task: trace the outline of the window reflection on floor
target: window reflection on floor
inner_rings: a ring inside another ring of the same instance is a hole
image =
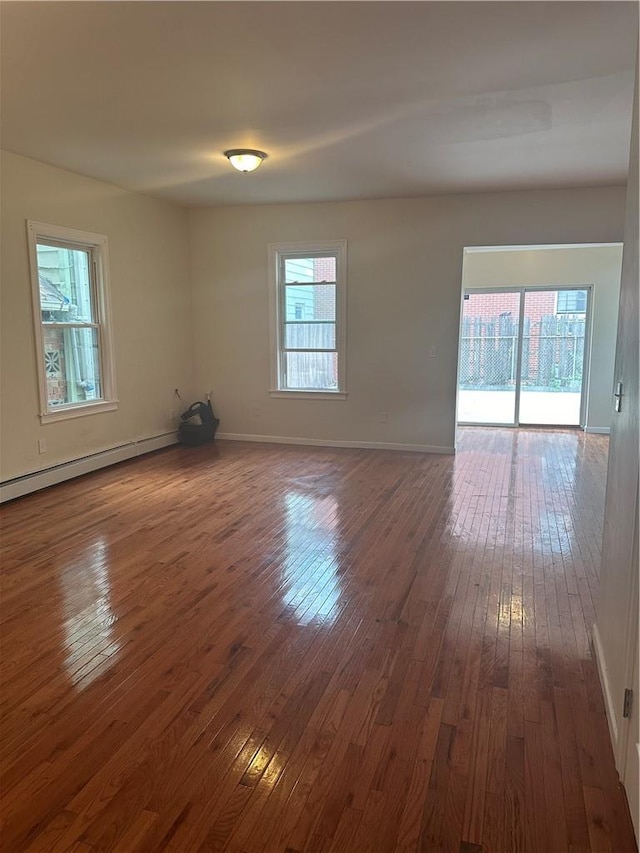
[[[73,684],[84,689],[110,667],[116,660],[120,645],[113,635],[113,626],[116,620],[111,605],[110,566],[107,543],[101,536],[62,571],[61,580],[64,596],[65,621],[64,621],[66,656],[64,666]]]
[[[337,549],[338,535],[338,503],[334,496],[319,497],[305,494],[290,493],[284,497],[286,548],[284,566],[285,594],[282,598],[289,615],[299,624],[305,625],[315,622],[332,622],[338,616],[341,587]]]
[[[454,506],[452,536],[465,545],[477,541],[479,537],[492,540],[494,548],[505,547],[525,558],[530,554],[565,555],[578,548],[585,525],[575,525],[589,511],[589,507],[578,507],[585,471],[580,459],[585,437],[581,431],[490,430],[480,427],[466,427],[459,430],[455,467],[465,471],[465,476],[454,480]],[[468,456],[473,453],[474,435],[488,437],[487,450],[472,469],[468,464]],[[602,507],[595,505],[586,527],[591,522],[597,528]]]

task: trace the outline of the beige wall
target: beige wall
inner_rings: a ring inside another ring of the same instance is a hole
[[[611,416],[611,403],[622,254],[622,246],[574,248],[492,252],[474,252],[465,254],[463,269],[463,287],[473,288],[577,285],[592,285],[592,337],[586,425],[588,429],[609,430]]]
[[[448,449],[454,446],[455,387],[463,250],[465,246],[621,241],[624,215],[624,188],[490,194],[338,203],[277,205],[190,210],[190,224],[196,375],[196,387],[211,388],[225,434],[381,443]],[[348,240],[348,306],[347,401],[273,399],[269,395],[269,350],[267,304],[267,245],[271,242],[340,239]],[[379,423],[380,412],[388,413],[387,423]],[[428,357],[431,346],[437,346],[437,357]]]
[[[178,207],[7,153],[2,157],[2,401],[3,480],[126,442],[167,432],[175,386],[190,400],[211,388],[223,434],[389,445],[450,450],[454,444],[455,380],[463,247],[481,245],[620,241],[624,211],[624,188],[493,194],[342,203],[236,207],[185,211]],[[25,222],[29,218],[106,234],[109,238],[119,410],[42,426],[39,421]],[[267,306],[267,245],[271,242],[338,239],[348,240],[348,306],[347,401],[273,399],[269,395],[269,328]],[[46,439],[47,452],[38,455],[38,438]]]
[[[160,434],[170,429],[169,412],[175,405],[172,395],[176,386],[189,395],[192,372],[191,326],[188,263],[187,213],[182,208],[5,152],[2,156],[1,400],[2,480],[11,478],[130,441]],[[109,244],[117,390],[120,403],[118,410],[45,425],[40,425],[26,229],[27,218],[108,235]],[[38,454],[38,439],[46,439],[46,453]]]

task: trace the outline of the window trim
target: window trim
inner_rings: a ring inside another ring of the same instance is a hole
[[[346,380],[347,251],[347,240],[340,240],[273,243],[268,244],[269,337],[270,341],[270,396],[276,398],[286,398],[336,400],[347,399]],[[334,391],[326,389],[289,389],[281,387],[283,346],[283,305],[284,289],[281,293],[279,272],[282,257],[297,255],[301,257],[310,257],[322,253],[330,253],[336,256],[336,317],[335,321],[336,335],[336,350],[338,361],[338,389]]]
[[[27,233],[31,280],[33,322],[40,410],[39,415],[42,424],[65,420],[118,409],[118,401],[116,392],[109,281],[108,238],[104,235],[27,219]],[[54,409],[49,408],[47,389],[43,337],[44,324],[41,319],[41,311],[37,246],[38,241],[45,243],[58,244],[65,247],[89,250],[93,267],[95,307],[96,316],[91,324],[81,324],[97,327],[100,355],[102,399],[64,404]]]

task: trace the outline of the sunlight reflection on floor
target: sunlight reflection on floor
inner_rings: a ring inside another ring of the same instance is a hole
[[[284,496],[285,518],[286,554],[284,565],[284,577],[287,584],[283,602],[291,616],[298,624],[307,625],[313,622],[332,623],[338,614],[341,589],[337,551],[338,505],[336,498],[330,495],[321,497],[291,492]]]
[[[68,653],[64,661],[65,668],[73,684],[84,689],[115,662],[121,644],[113,637],[113,626],[116,619],[111,606],[110,567],[107,542],[100,537],[63,570],[61,577],[65,606],[65,645]]]

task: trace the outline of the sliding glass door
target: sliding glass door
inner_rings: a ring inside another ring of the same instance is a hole
[[[521,296],[517,291],[471,291],[464,294],[460,349],[458,404],[458,422],[512,425],[516,424],[516,389],[518,354],[518,343]]]
[[[581,421],[587,311],[589,291],[585,289],[535,290],[524,291],[522,354],[519,402],[519,422],[523,424],[580,426]]]
[[[458,392],[458,422],[470,424],[579,426],[584,421],[585,347],[590,291],[589,287],[579,288],[528,288],[467,291],[464,296],[460,340]]]

